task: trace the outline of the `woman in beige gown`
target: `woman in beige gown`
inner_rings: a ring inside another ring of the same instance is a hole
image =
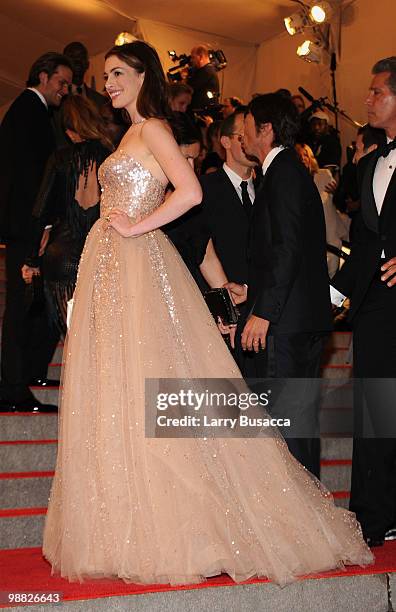
[[[43,551],[55,571],[71,580],[108,576],[138,583],[192,584],[224,572],[238,582],[254,576],[265,576],[283,585],[304,574],[338,568],[346,564],[370,564],[373,558],[353,514],[335,506],[329,493],[292,457],[279,434],[261,439],[203,438],[145,438],[145,378],[232,378],[241,377],[186,267],[168,238],[158,229],[201,200],[200,187],[187,161],[183,158],[165,122],[160,119],[165,97],[165,81],[157,53],[146,43],[136,42],[112,49],[106,56],[107,88],[115,107],[127,108],[133,123],[118,149],[101,165],[99,176],[102,187],[101,217],[89,233],[80,265],[70,330],[67,338],[61,402],[58,458],[45,527]],[[176,189],[164,204],[164,189],[170,180]]]

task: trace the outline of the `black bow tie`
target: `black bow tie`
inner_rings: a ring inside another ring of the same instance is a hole
[[[396,138],[388,143],[381,146],[379,149],[380,156],[386,158],[391,151],[395,149],[396,149]]]

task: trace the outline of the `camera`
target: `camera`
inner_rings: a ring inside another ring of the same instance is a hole
[[[191,55],[182,54],[178,55],[175,50],[171,50],[167,52],[172,62],[178,62],[178,64],[174,66],[167,71],[167,77],[170,83],[183,81],[182,71],[187,70],[187,77],[191,76],[193,70],[191,62]],[[211,63],[217,71],[223,70],[227,65],[227,61],[224,52],[219,49],[217,50],[209,50],[209,58]]]

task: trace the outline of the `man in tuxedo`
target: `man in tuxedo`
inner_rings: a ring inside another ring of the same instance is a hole
[[[350,318],[353,322],[355,394],[355,436],[354,440],[350,507],[356,514],[368,543],[373,546],[382,544],[388,529],[394,526],[396,521],[396,434],[394,405],[396,393],[396,328],[394,322],[396,303],[396,71],[396,57],[390,57],[376,63],[373,68],[373,77],[366,102],[369,125],[385,130],[387,142],[360,160],[358,168],[361,207],[356,216],[352,253],[342,268],[333,278],[331,292],[333,304],[340,305],[345,296],[350,298]]]
[[[245,108],[242,107],[224,120],[220,130],[221,143],[226,153],[226,160],[222,168],[216,172],[201,176],[200,180],[203,193],[202,210],[199,216],[201,243],[200,270],[210,287],[221,287],[229,280],[241,284],[247,283],[248,277],[247,245],[251,218],[255,196],[255,184],[253,176],[254,161],[248,160],[242,149],[242,143],[244,131],[244,118]],[[245,377],[255,374],[251,370],[252,356],[242,352],[238,334],[234,356]],[[245,306],[241,306],[242,313]]]
[[[320,440],[315,436],[318,414],[318,385],[312,380],[319,376],[320,361],[325,337],[332,327],[332,320],[326,260],[326,238],[323,208],[319,194],[309,173],[299,160],[294,147],[299,128],[298,114],[291,100],[277,94],[266,94],[255,97],[249,105],[245,121],[244,148],[247,155],[258,160],[262,165],[263,177],[253,210],[249,247],[249,275],[246,312],[247,318],[242,334],[242,348],[256,353],[257,377],[270,378],[311,379],[298,382],[297,394],[286,402],[278,401],[273,407],[273,415],[291,419],[293,434],[287,440],[289,448],[299,461],[315,474],[319,475]],[[230,284],[230,289],[235,291],[235,286]]]
[[[6,304],[3,323],[2,337],[0,410],[28,410],[35,411],[56,410],[53,406],[40,404],[28,388],[32,378],[42,380],[47,376],[47,367],[55,348],[56,337],[51,337],[46,316],[42,311],[33,313],[26,303],[26,287],[21,274],[21,268],[25,260],[25,250],[30,231],[32,210],[48,158],[55,146],[54,136],[49,115],[49,107],[59,106],[72,80],[71,66],[67,58],[57,53],[49,52],[36,59],[30,71],[26,88],[11,105],[5,116],[0,128],[0,235],[6,246]]]

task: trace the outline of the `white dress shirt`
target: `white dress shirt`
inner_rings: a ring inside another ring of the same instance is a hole
[[[263,163],[262,168],[263,175],[264,177],[270,165],[274,159],[281,151],[285,149],[286,148],[281,145],[280,146],[274,147],[267,155]]]
[[[385,196],[391,179],[396,166],[396,149],[394,149],[385,157],[382,156],[378,158],[373,178],[373,192],[378,215],[380,215]],[[335,287],[330,286],[330,294],[332,303],[337,306],[341,306],[346,297],[334,288]],[[382,250],[381,258],[385,258],[385,254]],[[393,139],[387,138],[387,144]]]
[[[42,93],[35,88],[33,87],[28,87],[27,89],[34,92],[40,99],[47,109],[48,109],[48,105],[46,100]]]
[[[245,180],[248,182],[247,188],[248,194],[253,205],[255,198],[255,190],[252,176],[248,179],[243,179],[224,162],[223,167],[224,171],[227,175],[235,189],[239,198],[242,203],[242,193],[241,182]]]
[[[376,166],[373,179],[373,191],[378,214],[380,215],[383,203],[393,172],[396,167],[396,149],[392,149],[387,157],[379,157]],[[391,142],[391,138],[387,138],[387,143]]]

